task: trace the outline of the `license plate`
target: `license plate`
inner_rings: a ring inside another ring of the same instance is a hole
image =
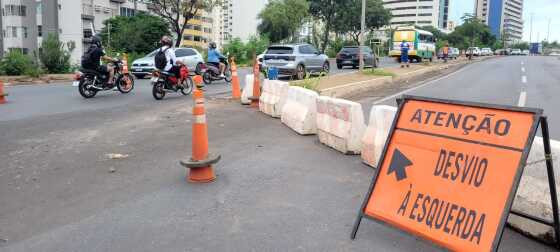
[[[345,61],[342,63],[350,63],[350,64],[354,62],[350,61]]]
[[[144,71],[140,68],[136,68],[134,69],[133,70],[133,71],[137,72],[141,72]]]
[[[73,81],[73,82],[72,86],[76,87],[79,86],[79,81]]]

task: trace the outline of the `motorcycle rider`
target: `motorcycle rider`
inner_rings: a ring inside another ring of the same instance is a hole
[[[165,57],[165,65],[161,70],[172,73],[174,74],[176,78],[170,78],[174,81],[173,86],[175,87],[177,83],[177,79],[181,77],[180,73],[181,67],[184,63],[176,58],[175,52],[173,48],[173,41],[170,37],[166,35],[161,38],[160,42],[162,46],[159,50],[155,57],[156,67],[158,67],[158,59],[162,53]]]
[[[213,65],[219,69],[221,78],[225,78],[224,72],[225,70],[225,64],[220,61],[220,58],[226,58],[217,49],[216,43],[214,42],[210,42],[208,52],[208,58],[207,63]]]
[[[113,84],[114,71],[114,67],[110,64],[106,65],[101,65],[100,60],[102,59],[106,61],[113,62],[117,61],[117,59],[112,58],[106,55],[102,45],[100,37],[98,35],[94,35],[91,39],[91,45],[82,57],[81,64],[84,69],[96,71],[102,73],[109,73],[109,79],[107,83],[109,85]]]

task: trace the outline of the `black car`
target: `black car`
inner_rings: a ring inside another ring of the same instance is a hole
[[[336,60],[337,68],[340,69],[345,66],[351,66],[355,68],[359,66],[359,46],[344,46],[341,50],[336,56]],[[366,46],[362,46],[362,50],[364,54],[364,62],[366,67],[370,66],[371,67],[377,67],[377,63],[375,55],[372,50],[372,49]]]

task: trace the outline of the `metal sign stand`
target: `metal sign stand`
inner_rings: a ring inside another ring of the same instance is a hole
[[[556,248],[560,248],[560,218],[559,213],[557,192],[556,190],[555,175],[553,167],[553,161],[551,152],[548,123],[547,117],[543,116],[540,119],[541,128],[542,132],[545,156],[549,186],[551,197],[551,204],[553,212],[553,221],[551,221],[535,216],[525,213],[513,210],[510,211],[511,214],[528,219],[549,226],[553,228],[554,236],[555,241],[554,244]]]
[[[553,166],[553,161],[551,152],[549,132],[547,117],[541,115],[539,120],[542,132],[543,141],[547,170],[547,174],[551,197],[551,204],[553,212],[553,221],[547,220],[539,217],[513,210],[510,210],[510,213],[551,227],[553,228],[555,242],[553,244],[556,248],[560,248],[560,220],[558,202],[558,197],[556,187],[555,176]],[[363,203],[360,211],[356,219],[351,232],[350,238],[354,241],[362,219],[364,217],[374,220],[376,220],[364,214],[363,210],[372,191],[374,184],[372,183],[367,197]],[[397,99],[397,103],[399,108],[395,117],[397,119],[402,108],[402,99]],[[501,241],[502,234],[505,229],[503,229],[495,249],[497,251]],[[395,121],[391,127],[394,128]],[[385,143],[385,150],[387,147],[387,143]],[[375,181],[377,173],[373,180]]]

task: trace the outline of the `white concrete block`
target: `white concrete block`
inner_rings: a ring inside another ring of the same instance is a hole
[[[394,118],[396,114],[397,108],[395,107],[383,105],[379,105],[377,106],[372,106],[369,118],[369,123],[361,140],[362,144],[361,156],[363,161],[367,164],[376,168],[380,158]]]
[[[262,93],[259,102],[259,107],[260,111],[273,117],[277,118],[281,117],[282,109],[285,103],[289,86],[289,83],[282,81],[265,79],[263,85]]]
[[[281,120],[284,124],[291,128],[298,133],[304,135],[315,134],[317,133],[316,118],[316,100],[318,96],[317,92],[297,86],[289,86],[286,102],[282,109]]]
[[[333,98],[325,96],[320,96],[317,100],[317,132],[320,142],[325,144],[345,154],[359,154],[361,151],[361,139],[364,133],[366,127],[364,122],[362,106],[358,103],[342,99]]]
[[[251,102],[251,100],[249,100],[249,97],[253,96],[253,91],[254,75],[252,74],[247,74],[245,77],[245,85],[242,91],[241,98],[241,104],[246,105],[250,104]]]

